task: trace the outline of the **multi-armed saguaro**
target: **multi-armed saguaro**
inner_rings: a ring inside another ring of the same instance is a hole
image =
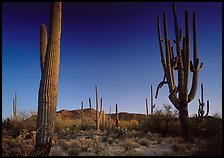
[[[185,139],[189,139],[189,134],[188,111],[188,103],[192,101],[195,97],[198,84],[198,72],[202,69],[203,63],[198,68],[199,62],[197,47],[196,24],[196,16],[194,11],[193,14],[193,63],[190,59],[190,32],[189,19],[189,15],[188,11],[185,11],[185,36],[182,41],[182,30],[178,26],[175,3],[173,3],[173,11],[174,19],[175,35],[176,39],[173,41],[176,45],[176,49],[177,57],[174,57],[174,53],[173,46],[171,46],[171,42],[168,38],[167,19],[165,11],[163,14],[164,31],[165,39],[163,40],[161,36],[160,29],[160,20],[159,16],[157,17],[158,27],[158,35],[160,50],[161,60],[163,67],[164,73],[164,77],[162,83],[161,81],[157,88],[156,99],[157,97],[159,88],[161,88],[164,84],[168,84],[169,90],[169,98],[172,103],[175,107],[175,108],[179,110],[182,130],[182,135]],[[192,86],[188,95],[188,86],[190,71],[193,73]],[[175,85],[174,70],[178,70],[178,86]],[[166,58],[164,57],[164,53],[163,44],[165,41]],[[183,44],[181,49],[181,39]]]
[[[204,108],[204,103],[203,98],[204,100],[203,95],[203,84],[201,84],[201,102],[200,99],[198,99],[199,103],[198,116],[196,113],[196,117],[198,121],[203,122],[205,117],[207,117],[209,112],[209,100],[207,100],[207,111],[205,115],[203,114],[205,113]]]
[[[38,96],[38,104],[37,125],[37,129],[36,142],[35,147],[31,154],[34,155],[41,155],[45,156],[49,155],[52,143],[52,137],[54,129],[54,123],[56,112],[57,101],[58,95],[58,77],[59,73],[60,55],[60,48],[61,26],[62,2],[52,2],[51,5],[50,21],[49,30],[49,37],[47,41],[46,25],[42,24],[40,30],[40,45],[41,67],[41,78]]]
[[[15,92],[15,98],[13,100],[13,120],[16,124],[17,118],[17,95]]]

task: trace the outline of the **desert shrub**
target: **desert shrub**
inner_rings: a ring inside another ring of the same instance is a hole
[[[131,122],[122,120],[120,121],[119,122],[119,127],[122,128],[126,128],[131,125],[130,124],[130,123]]]
[[[130,121],[129,126],[127,128],[131,130],[138,130],[139,128],[139,122],[137,120],[133,119],[131,120]]]
[[[160,133],[164,136],[170,135],[175,136],[179,136],[180,134],[181,128],[180,123],[177,117],[178,115],[177,111],[172,111],[171,108],[172,110],[171,106],[167,105],[164,105],[164,109],[155,111],[155,113],[149,116],[145,116],[143,119],[140,124],[140,128],[143,132],[147,132],[149,131],[153,133]]]
[[[129,133],[127,129],[125,128],[119,128],[121,127],[115,128],[113,127],[109,129],[108,132],[109,136],[113,135],[112,136],[115,134],[117,138],[128,136]]]
[[[203,122],[199,122],[195,117],[189,119],[190,125],[191,134],[194,136],[201,137],[213,137],[217,136],[222,135],[222,119],[217,117],[216,117],[209,116],[205,118]]]
[[[55,131],[56,133],[59,132],[64,129],[67,128],[71,129],[74,128],[74,124],[75,126],[75,127],[79,128],[80,126],[80,120],[77,120],[66,118],[62,116],[61,117],[57,116],[55,119]]]
[[[142,138],[138,140],[138,143],[143,146],[149,147],[150,145],[150,144],[149,140],[145,138]]]
[[[2,129],[8,132],[6,134],[9,136],[13,136],[11,137],[15,138],[23,131],[24,127],[24,125],[22,121],[13,122],[12,120],[8,119],[6,121],[5,119],[2,123]]]
[[[136,144],[133,139],[127,138],[120,144],[123,148],[124,147],[125,150],[128,151],[132,150],[135,146],[136,148]]]

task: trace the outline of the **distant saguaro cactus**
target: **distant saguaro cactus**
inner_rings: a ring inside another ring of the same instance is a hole
[[[102,97],[101,100],[101,105],[100,110],[101,110],[99,113],[98,108],[98,88],[99,87],[95,86],[96,94],[96,130],[99,131],[99,127],[102,116]]]
[[[149,115],[148,110],[148,99],[146,97],[146,114]]]
[[[108,123],[109,128],[111,128],[112,124],[111,126],[111,105],[110,107],[110,111]]]
[[[199,104],[198,115],[196,113],[196,117],[198,121],[203,122],[205,117],[207,117],[209,112],[209,102],[207,99],[207,112],[204,116],[205,111],[204,110],[204,103],[203,98],[204,100],[203,95],[203,84],[201,84],[201,102],[199,98],[198,100]]]
[[[103,109],[102,114],[102,130],[105,131],[105,124],[106,122],[105,117],[105,113]]]
[[[82,100],[81,109],[80,119],[81,121],[81,129],[83,126],[83,112],[84,104]]]
[[[155,107],[153,96],[152,84],[151,86],[151,114],[153,114],[153,110]]]
[[[37,131],[35,149],[30,153],[33,155],[48,156],[52,145],[52,140],[54,129],[54,123],[56,112],[57,101],[58,95],[58,77],[59,73],[60,55],[60,48],[61,26],[62,2],[52,2],[51,5],[50,21],[49,30],[49,35],[48,42],[45,42],[47,38],[45,25],[41,25],[40,49],[41,63],[41,78],[38,96],[38,103],[37,126]],[[48,44],[46,48],[46,43]]]
[[[15,98],[13,100],[13,120],[15,124],[17,120],[17,95],[15,92]]]
[[[92,108],[91,98],[89,98],[89,104],[91,117],[93,119],[95,119],[93,115]]]
[[[159,16],[157,17],[158,31],[158,37],[160,49],[161,60],[164,72],[164,77],[162,83],[161,81],[157,88],[156,99],[157,97],[159,88],[161,88],[164,84],[168,84],[169,90],[169,98],[172,103],[179,112],[180,116],[180,120],[182,128],[182,137],[189,140],[190,133],[189,133],[188,110],[188,105],[195,97],[198,84],[198,73],[202,68],[203,64],[202,62],[199,68],[198,67],[199,61],[197,49],[196,23],[196,16],[194,11],[193,14],[193,54],[194,58],[193,63],[190,59],[190,34],[189,19],[189,15],[188,11],[185,11],[185,37],[183,37],[183,45],[181,49],[180,43],[182,39],[182,30],[178,26],[175,3],[173,3],[173,7],[174,23],[176,39],[175,38],[174,42],[176,46],[177,57],[174,57],[173,45],[171,47],[171,41],[168,39],[167,22],[166,12],[163,13],[163,17],[164,29],[165,40],[164,40],[162,39],[160,31],[160,20]],[[193,73],[192,86],[188,95],[188,86],[190,71]],[[178,70],[178,87],[175,85],[174,76],[174,70]],[[166,60],[164,56],[163,43],[165,41],[166,54]]]
[[[118,109],[118,105],[116,103],[116,126],[118,129],[119,125],[119,120]]]

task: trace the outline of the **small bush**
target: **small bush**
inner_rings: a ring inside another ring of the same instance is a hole
[[[135,144],[133,139],[128,138],[124,140],[122,144],[121,142],[121,146],[124,147],[125,150],[128,151],[132,150],[136,145]]]

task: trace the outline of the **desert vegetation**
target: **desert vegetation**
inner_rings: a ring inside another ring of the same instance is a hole
[[[132,155],[143,156],[161,155],[159,156],[178,155],[222,155],[222,118],[216,114],[206,117],[203,122],[199,122],[196,117],[189,117],[190,132],[193,138],[190,142],[184,140],[181,136],[181,125],[178,119],[179,114],[177,110],[173,110],[170,105],[164,105],[163,109],[155,110],[153,114],[148,115],[144,114],[139,115],[128,113],[123,113],[126,117],[119,121],[119,126],[117,129],[116,124],[116,114],[111,114],[115,116],[111,118],[111,127],[107,122],[105,130],[103,130],[101,122],[99,132],[96,128],[96,124],[91,118],[90,110],[95,114],[97,110],[88,108],[83,108],[83,120],[82,125],[80,118],[82,109],[69,111],[65,110],[58,111],[56,114],[55,129],[52,140],[52,147],[49,155],[54,156],[108,156],[117,156],[121,155],[126,156]],[[36,129],[36,115],[18,113],[18,118],[16,123],[9,118],[2,121],[2,155],[7,156],[29,156],[35,145]],[[105,114],[108,119],[110,114]],[[122,117],[122,111],[118,114]]]
[[[160,20],[159,16],[157,17],[158,35],[161,59],[164,75],[163,81],[158,84],[155,98],[157,98],[159,90],[164,84],[168,84],[169,90],[169,98],[175,109],[168,105],[163,105],[162,109],[153,110],[156,106],[154,102],[153,92],[151,84],[151,112],[149,115],[148,102],[146,98],[146,114],[133,114],[119,111],[119,104],[115,104],[116,113],[112,114],[110,109],[110,113],[105,113],[103,105],[103,98],[100,96],[100,109],[98,109],[98,88],[96,84],[95,89],[96,97],[95,110],[92,106],[91,98],[89,98],[89,108],[85,108],[82,100],[81,104],[81,108],[77,110],[63,110],[56,112],[58,92],[58,79],[60,60],[60,47],[62,2],[52,2],[51,9],[49,31],[49,36],[47,38],[46,27],[43,23],[40,27],[40,60],[41,76],[38,94],[38,109],[37,113],[25,117],[21,113],[17,114],[16,105],[16,94],[13,100],[13,118],[8,118],[2,121],[2,156],[66,156],[147,156],[202,155],[222,155],[222,118],[216,115],[212,116],[209,115],[209,101],[207,101],[207,111],[205,115],[204,111],[203,90],[203,86],[201,83],[201,89],[202,97],[199,101],[199,105],[198,114],[193,117],[188,117],[188,104],[195,98],[198,85],[198,72],[202,69],[203,63],[198,67],[199,61],[197,49],[196,20],[196,15],[193,11],[193,52],[194,58],[190,61],[190,40],[189,13],[185,10],[185,35],[182,39],[182,30],[178,26],[175,3],[173,3],[174,28],[176,37],[174,43],[176,46],[176,58],[174,54],[174,48],[168,38],[167,21],[166,12],[163,13],[164,35],[165,36],[163,41],[160,30]],[[193,72],[192,85],[188,94],[190,72]],[[174,70],[178,71],[178,80],[175,84],[174,77]],[[165,45],[166,59],[164,55],[163,45]],[[181,49],[181,42],[184,42]]]

